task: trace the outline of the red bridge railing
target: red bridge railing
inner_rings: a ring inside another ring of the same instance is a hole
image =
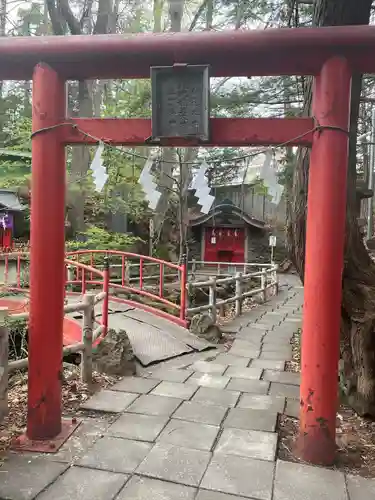
[[[94,286],[103,284],[94,273],[98,268],[102,268],[104,273],[103,279],[104,283],[103,292],[108,287],[109,292],[118,297],[111,297],[111,300],[118,300],[161,316],[182,326],[186,326],[186,283],[187,279],[185,262],[179,265],[156,258],[138,254],[113,250],[80,250],[68,253],[66,255],[71,265],[76,265],[74,272],[69,275],[71,269],[67,268],[67,284],[74,285],[81,285],[81,292],[85,293],[88,286]],[[175,302],[166,296],[167,290],[177,292]],[[139,301],[142,299],[150,300],[149,304]]]
[[[113,250],[80,250],[66,253],[65,265],[66,287],[66,294],[77,293],[85,294],[88,290],[101,288],[107,295],[103,303],[102,323],[107,331],[108,326],[108,299],[115,301],[125,302],[174,322],[182,326],[186,326],[186,263],[176,264],[152,257]],[[0,280],[10,288],[26,291],[29,287],[28,253],[8,253],[0,255],[0,262],[3,266]]]

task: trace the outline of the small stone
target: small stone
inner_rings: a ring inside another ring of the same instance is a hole
[[[111,375],[127,376],[136,374],[136,365],[134,353],[128,336],[124,330],[117,331],[110,329],[106,337],[104,337],[93,352],[92,357],[94,370]]]
[[[207,341],[213,343],[217,343],[222,337],[222,333],[219,327],[215,323],[210,315],[206,313],[201,314],[196,314],[192,319],[190,325],[190,332]]]

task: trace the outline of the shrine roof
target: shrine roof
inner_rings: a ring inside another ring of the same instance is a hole
[[[255,218],[238,207],[228,200],[223,200],[225,201],[214,205],[208,214],[191,214],[189,224],[192,227],[196,227],[201,225],[209,221],[210,219],[219,217],[220,215],[229,214],[236,216],[243,220],[247,224],[254,227],[265,230],[266,226],[265,222]]]
[[[21,204],[17,195],[14,191],[4,189],[0,189],[0,207],[4,207],[1,209],[10,210],[8,211],[18,212],[23,211],[25,207]]]

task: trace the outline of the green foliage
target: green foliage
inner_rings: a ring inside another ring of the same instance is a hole
[[[71,251],[88,249],[88,250],[92,249],[115,250],[128,251],[132,249],[136,243],[143,242],[140,238],[127,234],[109,232],[104,229],[93,226],[86,230],[82,235],[85,239],[85,241],[68,241],[66,244],[67,251]]]

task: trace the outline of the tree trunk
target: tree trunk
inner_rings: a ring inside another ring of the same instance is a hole
[[[343,278],[342,313],[341,358],[343,362],[340,376],[349,404],[361,415],[375,416],[375,264],[370,257],[359,230],[357,219],[356,186],[356,144],[357,126],[362,79],[362,75],[353,75],[351,105],[347,206],[346,231]],[[309,154],[307,150],[299,150],[293,184],[293,195],[288,208],[288,244],[291,257],[302,280],[304,271],[307,194],[308,186]],[[313,24],[318,26],[369,24],[371,0],[317,0],[314,9]],[[310,112],[312,93],[312,80],[306,83],[305,108],[306,115]]]

